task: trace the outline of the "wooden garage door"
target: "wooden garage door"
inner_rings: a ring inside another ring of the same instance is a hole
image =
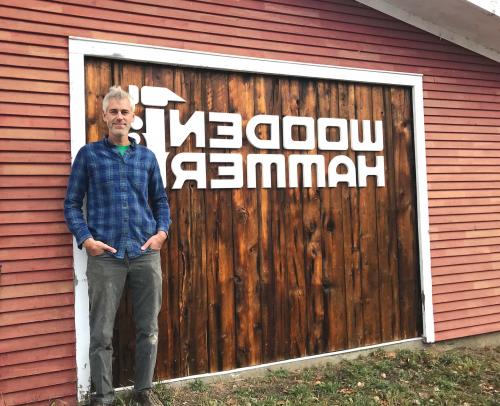
[[[172,190],[175,177],[170,168],[171,158],[182,152],[232,152],[196,147],[193,136],[177,148],[170,147],[168,106],[165,110],[167,159],[167,181],[173,221],[168,242],[162,253],[164,303],[161,312],[157,378],[167,378],[216,371],[414,337],[421,335],[421,315],[416,217],[415,172],[411,94],[410,88],[277,76],[248,74],[107,60],[88,59],[86,63],[87,137],[89,142],[100,139],[106,129],[100,117],[101,99],[112,84],[119,84],[127,90],[128,85],[166,87],[187,101],[175,105],[183,124],[195,111],[239,113],[244,127],[251,117],[259,114],[358,119],[361,133],[361,120],[383,120],[384,151],[362,153],[372,167],[378,154],[385,157],[385,186],[377,187],[374,177],[369,175],[367,187],[349,187],[345,182],[333,187],[318,187],[315,179],[312,187],[277,187],[275,179],[271,188],[265,188],[258,182],[256,188],[220,189],[200,189],[194,181],[185,182],[181,189]],[[134,336],[129,299],[125,295],[117,319],[115,339],[115,384],[128,385],[133,378]],[[322,155],[327,163],[340,153],[355,161],[360,152],[350,148],[346,151],[301,151]],[[244,164],[248,154],[267,153],[254,147],[243,137],[242,155]],[[206,121],[206,146],[219,124]],[[305,139],[304,129],[297,126],[291,130],[294,140]],[[216,176],[216,169],[207,160],[207,177]],[[261,138],[266,139],[268,127],[263,125],[258,129]],[[144,107],[139,104],[135,112],[144,119]],[[286,158],[298,151],[280,150]],[[333,132],[328,136],[334,139],[339,135]]]

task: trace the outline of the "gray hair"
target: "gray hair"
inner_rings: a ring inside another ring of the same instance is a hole
[[[132,112],[134,112],[135,108],[135,104],[130,94],[122,89],[121,86],[114,86],[110,87],[109,92],[104,96],[102,104],[103,110],[105,112],[106,112],[109,105],[110,98],[111,99],[120,100],[127,99],[129,100]]]

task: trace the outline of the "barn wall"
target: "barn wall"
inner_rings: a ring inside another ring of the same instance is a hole
[[[97,6],[82,6],[78,0],[55,1],[3,0],[0,9],[0,390],[6,405],[43,402],[56,397],[74,402],[75,386],[72,257],[71,239],[63,222],[62,203],[70,162],[68,62],[68,35],[248,56],[423,74],[429,191],[430,221],[436,338],[440,340],[500,330],[500,171],[496,164],[500,154],[500,65],[350,0],[319,1],[277,0],[258,1],[198,0],[99,1]]]

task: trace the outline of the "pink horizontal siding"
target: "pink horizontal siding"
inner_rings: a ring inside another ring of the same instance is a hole
[[[57,398],[75,404],[74,326],[72,313],[71,238],[64,225],[61,206],[70,165],[68,36],[75,36],[266,58],[423,74],[429,185],[430,222],[436,329],[437,340],[500,330],[500,193],[500,171],[497,164],[500,154],[500,68],[499,64],[350,0],[310,1],[288,0],[196,0],[156,0],[134,1],[101,0],[88,5],[78,0],[43,1],[31,0],[4,0],[0,6],[0,263],[0,388],[5,405],[46,403]]]

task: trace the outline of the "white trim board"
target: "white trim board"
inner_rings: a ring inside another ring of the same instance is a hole
[[[426,342],[435,342],[432,296],[427,181],[425,153],[425,143],[422,75],[331,66],[235,56],[202,52],[70,37],[69,42],[71,148],[72,161],[78,151],[86,142],[85,121],[84,57],[88,56],[163,64],[244,72],[337,80],[407,86],[412,87],[412,97],[414,124],[417,200],[420,270],[423,301],[423,334]],[[75,317],[78,384],[79,400],[90,391],[90,379],[88,355],[89,336],[87,283],[86,274],[86,255],[77,248],[74,240],[75,296]]]
[[[473,0],[457,1],[451,0],[436,2],[432,0],[423,0],[411,2],[407,0],[355,0],[358,2],[387,15],[416,27],[436,36],[447,40],[469,50],[500,63],[500,54],[497,40],[499,31],[498,24],[500,12],[497,8],[498,0]],[[428,13],[430,9],[432,14]],[[479,6],[482,10],[477,9]]]

